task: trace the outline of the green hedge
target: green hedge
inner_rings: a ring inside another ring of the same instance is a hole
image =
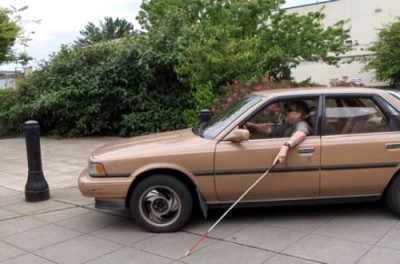
[[[23,122],[30,119],[34,119],[39,121],[42,133],[66,136],[83,136],[101,134],[119,134],[125,136],[149,133],[185,127],[187,123],[183,114],[184,110],[191,107],[191,92],[189,88],[180,84],[177,80],[174,71],[167,65],[154,65],[152,54],[143,49],[138,41],[132,38],[128,38],[123,40],[107,42],[90,46],[81,47],[77,46],[63,46],[59,53],[55,54],[27,79],[20,86],[16,92],[7,91],[13,95],[7,100],[0,98],[0,124],[5,132],[20,133]]]

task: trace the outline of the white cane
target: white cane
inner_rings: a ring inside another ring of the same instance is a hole
[[[207,236],[222,220],[245,196],[266,176],[279,162],[277,162],[274,164],[268,169],[241,195],[228,209],[208,230],[204,233],[201,236],[196,242],[185,254],[185,256],[189,256],[192,252]]]

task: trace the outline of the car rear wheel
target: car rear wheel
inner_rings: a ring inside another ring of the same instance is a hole
[[[166,232],[175,232],[182,228],[188,220],[192,212],[193,203],[193,199],[190,192],[184,183],[171,176],[165,175],[156,175],[145,179],[138,184],[131,195],[130,206],[132,216],[141,227],[151,232],[163,233]]]
[[[398,215],[400,215],[400,174],[398,174],[395,179],[391,182],[386,193],[386,198],[385,196],[387,206],[395,213]]]

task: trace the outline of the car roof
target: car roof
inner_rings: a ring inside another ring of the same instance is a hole
[[[252,93],[257,95],[270,97],[281,96],[291,96],[304,95],[327,94],[339,94],[337,93],[344,94],[387,94],[386,90],[376,88],[354,87],[298,87],[300,88],[295,88],[273,89],[260,91]]]

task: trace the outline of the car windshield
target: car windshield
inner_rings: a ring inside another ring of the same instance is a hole
[[[249,109],[257,103],[261,101],[262,97],[257,95],[250,95],[239,101],[233,102],[225,111],[221,112],[214,116],[209,122],[204,125],[200,125],[193,130],[198,132],[195,133],[205,138],[215,138],[223,129],[234,121]]]

